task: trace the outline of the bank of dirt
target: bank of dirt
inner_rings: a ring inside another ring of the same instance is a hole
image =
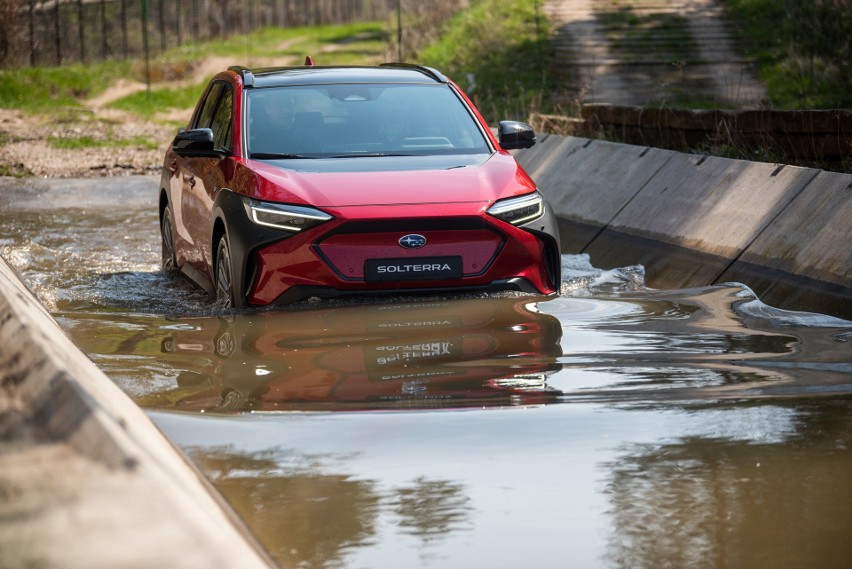
[[[13,176],[68,177],[80,178],[155,173],[160,167],[165,146],[176,132],[176,126],[159,122],[145,121],[126,113],[94,109],[73,112],[75,118],[63,122],[52,116],[33,116],[17,110],[0,109],[0,174]],[[86,141],[84,146],[73,147],[75,141]]]

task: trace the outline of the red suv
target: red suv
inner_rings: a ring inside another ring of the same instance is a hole
[[[328,67],[312,66],[251,70],[235,66],[215,76],[204,91],[187,129],[179,131],[164,159],[159,205],[164,269],[180,271],[227,306],[286,304],[315,296],[467,290],[514,290],[547,295],[559,292],[561,263],[557,225],[552,210],[508,150],[533,146],[536,137],[529,124],[501,121],[496,138],[466,95],[451,81],[432,68],[388,63],[378,67]]]

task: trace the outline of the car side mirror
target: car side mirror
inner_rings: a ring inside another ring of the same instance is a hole
[[[183,130],[177,134],[172,143],[172,150],[178,155],[184,157],[202,157],[221,158],[225,154],[220,150],[215,149],[213,131],[209,128],[199,128],[197,129]]]
[[[529,148],[536,144],[536,136],[532,127],[528,123],[513,121],[500,121],[498,127],[498,138],[501,147],[506,150]]]

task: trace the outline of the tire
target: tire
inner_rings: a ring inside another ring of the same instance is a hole
[[[161,239],[162,243],[161,264],[162,270],[168,274],[177,270],[177,266],[175,249],[172,228],[173,227],[170,209],[167,205],[163,212],[161,227]]]
[[[215,261],[214,274],[216,297],[216,305],[226,308],[235,308],[231,257],[227,237],[223,234],[218,243]]]
[[[217,411],[225,411],[240,410],[245,404],[245,400],[241,393],[233,389],[227,389],[223,394],[219,405],[214,409]]]

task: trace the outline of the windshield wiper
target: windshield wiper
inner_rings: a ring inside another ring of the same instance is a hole
[[[335,155],[330,156],[330,158],[351,158],[374,157],[403,157],[416,156],[415,154],[401,153],[370,152],[366,152],[362,153],[350,153]]]
[[[313,159],[317,157],[311,156],[297,154],[285,153],[271,153],[259,152],[257,153],[251,153],[249,158],[256,159]]]

